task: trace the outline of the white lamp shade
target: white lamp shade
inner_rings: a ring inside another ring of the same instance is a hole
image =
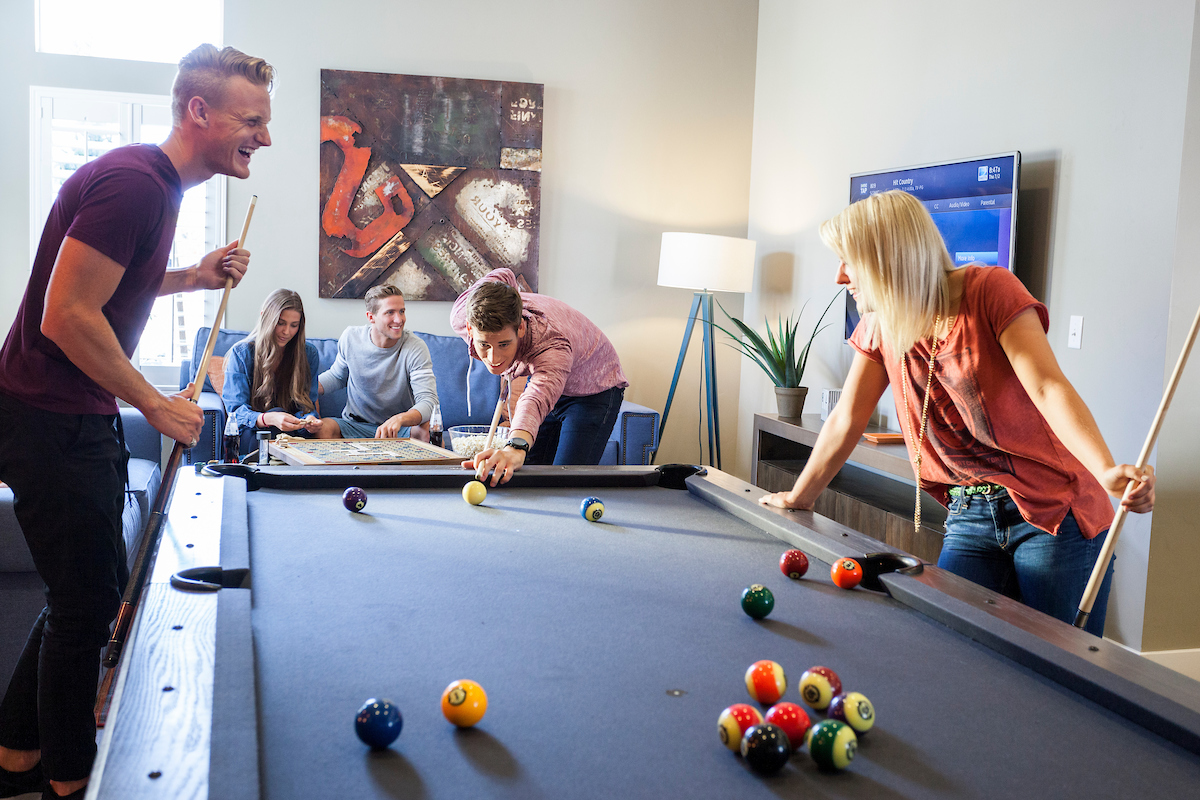
[[[658,280],[658,285],[702,290],[745,293],[752,291],[756,244],[753,240],[707,234],[668,232],[662,234]]]

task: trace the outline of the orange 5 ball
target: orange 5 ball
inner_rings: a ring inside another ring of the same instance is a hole
[[[859,585],[863,576],[862,568],[858,562],[851,558],[841,558],[834,562],[831,568],[831,578],[834,584],[844,589],[852,589]]]

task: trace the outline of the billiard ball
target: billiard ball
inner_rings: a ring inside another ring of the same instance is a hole
[[[792,749],[786,733],[777,726],[767,723],[750,727],[741,739],[740,752],[752,769],[757,772],[764,775],[776,773],[785,765],[790,757]]]
[[[477,683],[470,680],[456,680],[449,685],[442,694],[441,703],[442,712],[448,721],[461,728],[472,727],[482,719],[487,710],[488,702],[486,691]]]
[[[744,589],[741,598],[741,604],[745,613],[755,619],[763,619],[770,613],[774,605],[774,598],[770,590],[760,584],[754,584]]]
[[[465,501],[472,505],[480,505],[485,500],[487,493],[486,486],[478,480],[473,480],[464,485],[462,491],[462,495]]]
[[[829,717],[846,723],[859,735],[864,734],[872,728],[875,722],[875,713],[873,705],[865,695],[857,692],[849,692],[836,695],[831,701],[827,712]]]
[[[862,569],[858,562],[851,558],[843,558],[837,560],[831,568],[831,576],[833,583],[841,588],[849,590],[854,588],[861,582],[863,575]]]
[[[842,689],[842,684],[837,674],[827,667],[815,666],[803,672],[799,684],[799,691],[806,704],[815,709],[822,710],[828,707],[833,697],[841,693]]]
[[[855,757],[857,749],[857,736],[849,726],[838,720],[827,719],[819,722],[810,729],[806,742],[812,759],[822,768],[831,769],[844,769]]]
[[[739,752],[742,737],[750,727],[763,723],[763,717],[759,711],[751,705],[738,703],[726,708],[721,714],[718,721],[719,735],[722,743],[732,751]]]
[[[800,550],[792,549],[783,553],[780,562],[780,569],[786,576],[792,579],[799,579],[807,572],[809,565],[807,556]]]
[[[581,502],[580,511],[581,516],[586,520],[593,522],[599,521],[604,512],[604,503],[597,497],[587,497]]]
[[[357,713],[355,720],[355,729],[359,739],[373,749],[381,750],[386,748],[400,735],[403,725],[403,718],[398,708],[387,699],[370,698],[364,703]]]
[[[806,712],[799,706],[790,702],[781,702],[772,706],[767,712],[764,718],[765,722],[775,725],[784,731],[792,745],[793,750],[799,749],[810,726],[810,720]]]
[[[786,677],[782,666],[772,660],[760,660],[751,665],[747,670],[745,676],[746,687],[752,699],[764,705],[771,705],[777,702],[785,692],[787,684]]]
[[[343,505],[349,510],[353,512],[361,512],[367,503],[367,493],[361,488],[352,486],[346,489],[342,496]]]

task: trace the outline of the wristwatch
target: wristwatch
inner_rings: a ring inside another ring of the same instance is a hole
[[[511,437],[506,441],[505,446],[520,450],[528,454],[531,446],[528,441],[520,437]]]

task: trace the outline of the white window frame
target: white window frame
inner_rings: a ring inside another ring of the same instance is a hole
[[[143,105],[170,106],[170,96],[38,86],[30,86],[31,149],[30,166],[30,264],[35,259],[44,226],[55,197],[51,181],[51,125],[42,123],[52,114],[54,100],[67,98],[118,103],[121,145],[140,140]],[[205,219],[205,253],[225,243],[227,196],[227,178],[220,174],[215,183],[215,190],[208,195]],[[139,352],[135,351],[132,361],[152,384],[163,389],[176,389],[178,385],[178,366],[140,365]],[[208,290],[204,293],[203,323],[210,326],[215,317],[220,300],[220,292]],[[180,264],[173,266],[186,267],[191,264]]]

